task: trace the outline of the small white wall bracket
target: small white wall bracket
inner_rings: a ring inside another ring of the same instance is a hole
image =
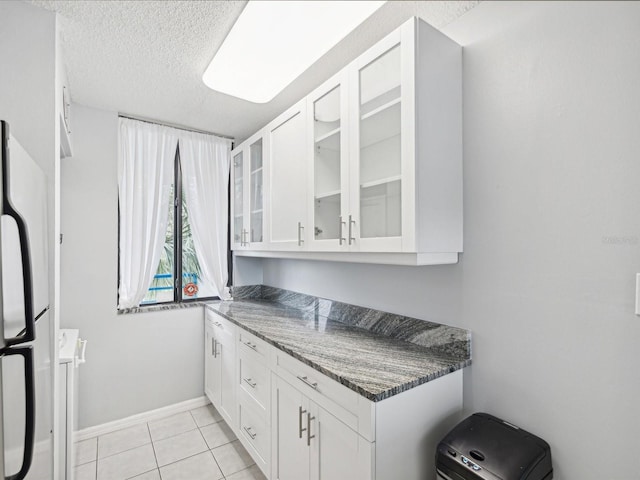
[[[635,306],[635,314],[639,316],[640,316],[640,273],[636,273],[636,285]]]

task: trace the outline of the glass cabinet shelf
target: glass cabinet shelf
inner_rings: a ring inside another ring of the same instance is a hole
[[[318,199],[322,199],[330,197],[337,195],[338,195],[342,192],[339,190],[332,190],[334,191],[322,192],[316,193],[315,198]]]
[[[331,149],[337,150],[339,147],[339,138],[340,140],[339,134],[341,129],[339,127],[326,133],[320,136],[315,139],[316,145],[320,144],[324,144],[331,143],[335,142],[335,148]],[[326,147],[329,148],[331,147]]]
[[[401,129],[401,103],[399,98],[375,111],[366,114],[361,117],[360,134],[360,142],[361,150],[382,141],[400,135]]]
[[[401,98],[399,97],[391,100],[376,108],[361,115],[361,120],[365,120],[376,115],[381,112],[401,103]]]
[[[401,175],[397,175],[389,177],[388,177],[363,183],[360,185],[363,189],[385,184],[401,180]]]

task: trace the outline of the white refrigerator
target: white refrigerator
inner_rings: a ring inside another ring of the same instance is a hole
[[[0,479],[15,480],[51,480],[53,476],[52,404],[53,400],[52,364],[53,327],[49,311],[47,217],[47,177],[25,150],[9,132],[9,125],[1,120],[1,190],[0,252],[1,272],[0,305],[2,316],[0,329]]]

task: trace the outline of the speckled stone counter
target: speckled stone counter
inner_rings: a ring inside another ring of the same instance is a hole
[[[281,350],[373,401],[382,400],[471,364],[471,337],[469,331],[452,327],[265,286],[240,287],[233,290],[234,300],[218,302],[206,305],[210,309]]]

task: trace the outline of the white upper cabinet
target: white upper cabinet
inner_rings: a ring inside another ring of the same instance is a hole
[[[282,114],[267,126],[269,178],[269,231],[268,248],[278,250],[301,250],[305,248],[305,233],[307,229],[307,221],[306,203],[307,199],[306,122],[306,102],[303,100]]]
[[[461,47],[421,20],[412,19],[378,43],[349,66],[351,128],[350,133],[350,208],[352,252],[398,252],[414,254],[416,264],[454,263],[462,249],[462,96]]]
[[[244,252],[240,254],[414,265],[456,263],[462,248],[462,47],[418,18],[413,18],[379,42],[267,127],[269,195],[266,207],[270,234],[258,253]]]
[[[265,238],[264,185],[264,139],[261,131],[234,149],[231,154],[232,160],[232,208],[233,216],[231,224],[233,249],[238,250],[250,248],[261,248]]]

